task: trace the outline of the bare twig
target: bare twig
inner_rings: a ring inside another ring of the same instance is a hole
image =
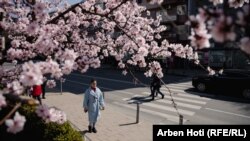
[[[161,79],[160,79],[162,83],[163,83],[165,88],[167,88],[168,91],[171,98],[171,100],[173,103],[173,105],[176,111],[179,116],[181,115],[178,110],[177,105],[174,100],[173,96],[171,95],[173,94],[170,89],[170,88],[166,86],[165,82]]]
[[[19,108],[21,107],[21,102],[20,102],[16,104],[14,108],[13,106],[13,109],[0,121],[0,125],[2,125],[5,121],[7,119]]]

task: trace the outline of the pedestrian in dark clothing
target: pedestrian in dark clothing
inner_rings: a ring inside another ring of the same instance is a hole
[[[152,100],[154,100],[154,97],[158,95],[158,93],[161,94],[163,100],[164,96],[164,95],[160,90],[161,84],[161,80],[155,75],[153,75],[153,79],[150,86],[151,91],[151,95],[149,96],[152,96]]]
[[[35,85],[34,87],[33,85],[32,95],[34,99],[38,100],[41,105],[42,103],[40,96],[42,93],[42,89],[41,85]]]
[[[42,85],[42,98],[45,99],[46,98],[45,95],[46,90],[45,92],[46,85],[46,81],[44,81]]]

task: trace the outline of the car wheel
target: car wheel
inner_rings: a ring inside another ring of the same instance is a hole
[[[250,99],[250,89],[244,89],[242,94],[243,96],[244,97],[248,99]]]
[[[206,85],[203,83],[198,83],[196,87],[199,91],[204,92],[206,89]]]

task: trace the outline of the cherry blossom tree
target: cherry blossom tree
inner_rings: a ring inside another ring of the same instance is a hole
[[[5,45],[3,45],[0,59],[1,64],[8,62],[12,62],[16,64],[16,68],[6,71],[1,66],[1,84],[4,88],[0,97],[1,108],[7,105],[5,97],[12,94],[19,98],[26,88],[35,85],[42,84],[44,76],[50,76],[51,80],[47,81],[47,86],[52,87],[56,85],[54,79],[61,79],[62,75],[67,75],[76,70],[84,73],[90,68],[97,68],[101,66],[101,61],[104,57],[113,56],[119,63],[119,67],[123,69],[123,74],[127,73],[128,66],[132,66],[147,67],[146,76],[150,76],[155,72],[159,77],[163,77],[160,64],[156,61],[148,62],[144,61],[146,57],[154,58],[155,57],[170,57],[172,52],[181,57],[191,59],[195,56],[191,47],[178,44],[169,44],[167,40],[163,40],[160,44],[156,39],[161,39],[160,33],[166,29],[166,26],[160,25],[161,15],[154,19],[150,17],[142,17],[143,12],[149,13],[146,8],[138,5],[135,1],[129,0],[89,0],[70,6],[64,1],[60,0],[15,0],[9,1],[5,0],[1,0],[1,12],[0,27],[5,41]],[[43,106],[39,106],[37,113],[41,117],[46,121],[59,122],[65,121],[65,114]],[[18,126],[20,130],[11,130],[16,119],[23,119],[22,115],[17,113],[13,120],[5,120],[8,127],[8,131],[15,133],[22,129],[21,125],[24,125],[25,120],[18,120]],[[160,3],[160,1],[151,1],[155,2]]]
[[[0,83],[4,89],[0,93],[0,109],[7,105],[6,98],[10,95],[17,97],[22,101],[21,94],[30,86],[42,84],[45,76],[49,76],[47,83],[48,87],[54,87],[55,83],[54,79],[58,80],[76,70],[84,73],[90,68],[96,68],[100,67],[102,59],[109,56],[113,56],[119,62],[118,66],[123,69],[122,73],[127,74],[130,66],[136,66],[148,69],[144,74],[148,77],[155,73],[159,78],[163,77],[162,69],[159,63],[152,58],[161,57],[165,58],[173,55],[193,61],[199,65],[198,56],[196,50],[210,46],[209,40],[213,37],[219,41],[231,40],[235,40],[236,35],[232,26],[233,20],[226,16],[211,18],[211,15],[220,15],[223,13],[219,10],[212,10],[200,9],[199,15],[190,17],[189,23],[193,29],[190,38],[191,42],[191,46],[187,45],[169,43],[167,39],[162,39],[160,33],[167,28],[160,24],[162,18],[160,15],[155,19],[148,16],[142,16],[143,13],[150,13],[146,8],[137,4],[135,0],[88,0],[69,6],[66,1],[60,0],[0,0],[0,26],[2,38],[4,42],[1,46],[0,65],[6,62],[13,62],[17,67],[7,70],[0,66]],[[47,122],[53,122],[62,123],[67,120],[65,113],[42,105],[38,107],[36,114]],[[21,131],[26,119],[16,111],[16,113],[13,120],[9,119],[11,113],[1,120],[0,125],[5,122],[8,127],[8,131],[14,133]],[[243,26],[248,25],[249,10],[244,7],[242,12],[238,14],[239,18],[238,23]],[[246,36],[240,40],[242,50],[249,52],[249,36]],[[228,0],[230,7],[241,7],[244,3],[248,3],[248,0],[243,1]],[[224,27],[223,25],[229,26],[224,35],[221,39],[221,32]],[[161,4],[164,0],[151,0],[150,3],[155,4]],[[223,3],[223,0],[217,1],[211,0],[215,5]],[[214,73],[212,69],[208,67],[208,71],[212,74]],[[12,130],[14,126],[18,126],[17,130]],[[18,105],[13,112],[18,109]]]

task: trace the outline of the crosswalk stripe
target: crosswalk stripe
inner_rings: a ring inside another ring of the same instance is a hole
[[[178,123],[179,121],[179,117],[177,116],[170,115],[158,112],[151,110],[150,110],[140,107],[140,111],[144,112],[145,113],[151,114],[152,115],[156,115],[160,117],[165,118],[168,120]],[[131,109],[136,110],[136,107],[135,106],[131,106],[126,104],[122,104],[117,102],[113,102],[114,104],[124,107]],[[188,120],[184,118],[183,121],[184,123]]]
[[[201,109],[201,106],[194,105],[180,102],[174,102],[176,103],[178,107],[183,107],[193,109],[198,109],[196,110]],[[154,102],[158,103],[157,102],[166,104],[173,105],[173,102],[167,99],[161,99]],[[124,98],[123,101],[132,102],[134,102],[131,100],[135,97],[143,97],[143,95],[134,95],[133,97],[129,98]],[[151,98],[150,96],[149,98]]]
[[[175,102],[177,105],[177,107],[181,107],[179,106],[193,109],[198,109],[196,110],[201,109],[201,106],[194,105],[180,102]],[[162,103],[172,104],[172,102],[168,100],[164,99],[166,100],[161,99],[161,100],[156,101]]]
[[[170,88],[171,91],[180,92],[186,92],[184,90],[176,89],[172,89]],[[169,91],[167,90],[169,89],[163,87],[163,88],[160,89],[164,90]]]
[[[153,108],[154,108],[166,111],[177,112],[175,108],[174,107],[170,107],[165,105],[160,105],[152,103],[143,103],[143,105]],[[191,116],[194,115],[195,112],[190,111],[186,110],[185,110],[178,108],[178,112],[179,110],[180,114],[187,115]]]
[[[135,97],[144,97],[141,95],[135,95],[129,98],[124,98],[121,100],[125,101],[128,101]]]
[[[184,92],[177,92],[176,94],[174,89],[173,91],[174,95],[179,96],[190,98],[193,98],[203,100],[212,100],[209,98],[201,97],[197,95],[195,95],[187,94],[187,93],[183,91]],[[164,91],[164,90],[161,92],[169,94],[169,91]]]
[[[143,105],[154,108],[166,111],[176,112],[176,109],[172,106],[174,105],[168,105],[170,106],[166,105],[160,105],[153,103],[142,103],[142,105]],[[186,110],[185,110],[178,108],[178,110],[181,114],[185,115],[189,115],[190,116],[194,115],[195,112],[190,111]],[[133,103],[139,101],[140,103],[140,100],[136,100],[130,99],[127,101]],[[137,97],[139,96],[134,96]],[[142,95],[141,97],[143,97]]]
[[[172,88],[172,89],[182,89],[182,90],[186,90],[186,89],[193,88],[191,86],[188,86],[188,87],[183,87],[183,86],[176,86],[176,85],[166,85],[164,86],[164,85],[162,85],[162,88],[165,88],[166,89],[167,86],[168,88]],[[166,86],[166,87],[165,86]]]
[[[179,97],[176,97],[176,95],[173,95],[174,100],[178,100],[188,102],[199,104],[204,104],[205,106],[206,102],[202,101],[195,100],[191,99],[187,99]],[[171,99],[172,98],[168,95],[165,95],[165,98]],[[143,92],[143,94],[151,94],[148,92]]]
[[[169,83],[168,85],[178,86],[187,87],[191,87],[192,85],[192,83]]]
[[[197,98],[202,98],[203,99],[210,100],[212,99],[206,97],[215,97],[215,95],[206,93],[202,93],[198,92],[190,91],[187,92],[183,90],[173,89],[169,89],[172,91],[170,92],[181,94],[185,94],[186,96],[188,92],[189,93],[196,94],[194,95],[188,95],[191,96],[195,96],[196,95]],[[170,93],[169,92],[167,88],[163,88],[161,89],[166,91],[166,93]],[[199,97],[201,96],[207,96],[205,97]]]

